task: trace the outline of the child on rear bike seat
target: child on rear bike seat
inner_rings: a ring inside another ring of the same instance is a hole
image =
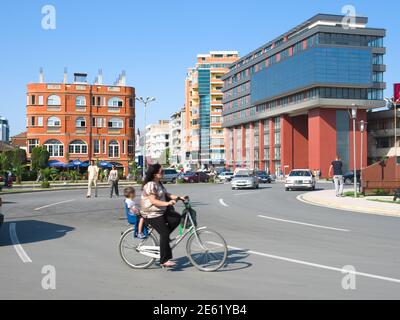
[[[136,215],[138,220],[137,229],[138,227],[137,237],[140,239],[144,239],[145,235],[143,234],[143,230],[144,218],[140,215],[140,211],[134,200],[136,196],[136,193],[134,188],[132,187],[128,187],[124,189],[125,201],[126,204],[131,214]]]

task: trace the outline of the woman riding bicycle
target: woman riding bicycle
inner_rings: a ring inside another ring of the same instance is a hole
[[[142,215],[144,218],[146,224],[150,224],[160,235],[160,265],[163,267],[171,267],[175,266],[175,263],[171,261],[172,257],[172,251],[170,245],[170,235],[178,226],[181,220],[181,216],[173,210],[168,209],[169,206],[174,206],[180,197],[175,195],[169,194],[161,182],[163,175],[163,170],[160,164],[156,164],[154,165],[150,165],[146,173],[142,188],[142,195],[141,199]]]

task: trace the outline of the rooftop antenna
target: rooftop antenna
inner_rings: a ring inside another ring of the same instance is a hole
[[[39,83],[44,83],[44,74],[43,67],[40,67],[39,74]]]
[[[68,81],[68,70],[66,66],[64,69],[64,75],[63,82],[65,85]]]
[[[103,73],[102,69],[99,69],[98,74],[98,84],[101,85],[103,84]]]
[[[126,74],[125,70],[123,70],[121,76],[121,86],[126,86]]]

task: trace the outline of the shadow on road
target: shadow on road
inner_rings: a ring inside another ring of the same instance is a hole
[[[229,250],[227,259],[225,265],[219,270],[216,272],[220,272],[235,271],[245,269],[251,267],[252,265],[251,263],[244,261],[249,255],[246,251],[238,250]],[[169,270],[175,272],[183,271],[187,268],[191,268],[194,267],[186,256],[172,260],[176,263],[176,267]]]
[[[68,226],[55,224],[41,221],[31,220],[24,220],[26,221],[10,222],[5,222],[2,226],[0,230],[0,246],[8,246],[13,245],[10,235],[10,227],[14,222],[16,225],[16,233],[20,244],[32,243],[39,242],[61,238],[65,236],[69,232],[73,231],[75,229]]]

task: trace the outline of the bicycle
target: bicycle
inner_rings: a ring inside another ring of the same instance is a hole
[[[227,258],[228,249],[224,238],[218,233],[206,227],[198,228],[190,200],[188,197],[184,199],[177,199],[183,202],[185,208],[183,212],[184,218],[181,224],[181,232],[176,238],[172,240],[173,244],[170,248],[173,250],[189,235],[186,245],[186,250],[187,256],[194,267],[201,271],[208,272],[216,271],[224,265]],[[131,227],[122,234],[119,243],[119,250],[122,260],[129,266],[134,269],[145,269],[154,264],[156,260],[160,258],[160,254],[159,241],[154,232],[154,228],[149,225],[148,236],[144,239],[139,239],[135,237],[135,226]]]

